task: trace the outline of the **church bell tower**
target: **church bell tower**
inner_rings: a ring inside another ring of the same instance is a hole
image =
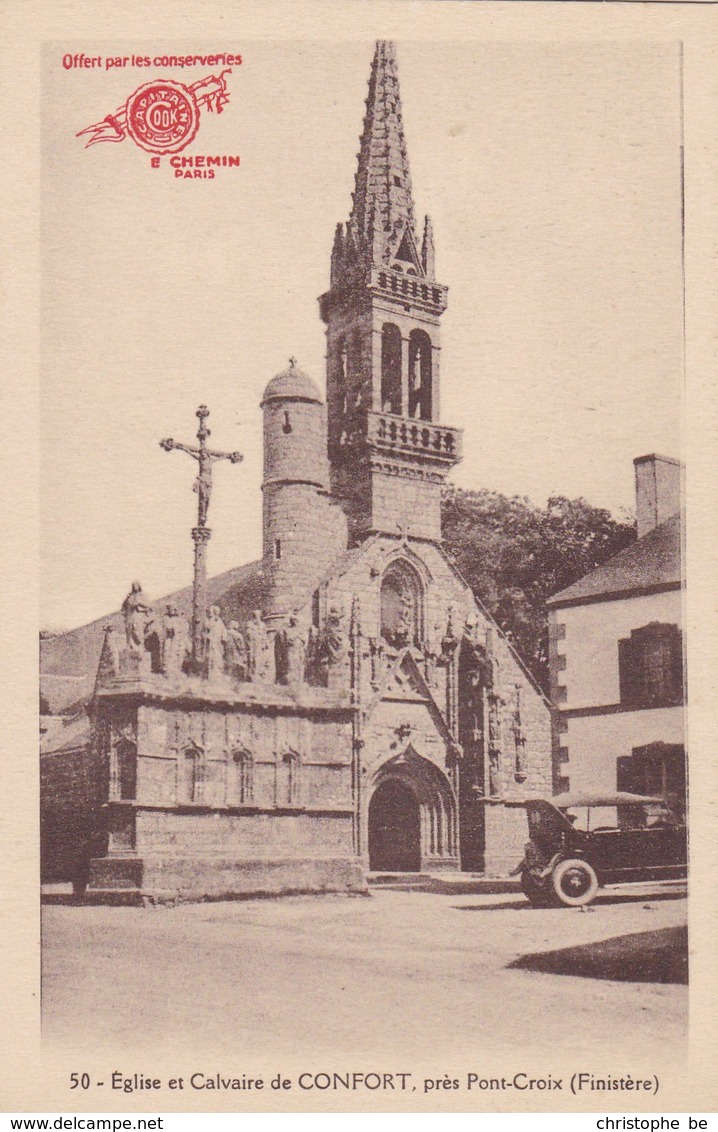
[[[411,538],[441,539],[440,508],[441,488],[448,471],[461,457],[461,431],[439,424],[440,319],[446,307],[447,288],[435,280],[433,231],[427,216],[420,241],[417,234],[407,151],[404,133],[394,44],[379,40],[374,54],[349,222],[337,226],[332,256],[330,289],[319,300],[327,337],[328,446],[332,494],[342,503],[349,522],[350,538],[355,543],[373,532],[404,533]]]

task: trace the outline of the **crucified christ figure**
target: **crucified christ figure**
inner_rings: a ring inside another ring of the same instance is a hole
[[[210,411],[202,404],[196,414],[200,421],[197,437],[199,443],[196,447],[177,442],[170,438],[162,440],[160,444],[165,451],[182,450],[198,461],[198,474],[193,487],[198,496],[198,513],[197,524],[191,532],[195,544],[192,629],[192,665],[194,672],[206,674],[207,573],[206,566],[206,549],[211,533],[207,521],[212,485],[212,467],[215,461],[226,459],[233,464],[240,462],[243,458],[241,453],[216,451],[209,449],[206,442],[211,433],[205,422]]]
[[[233,464],[243,461],[242,453],[214,451],[207,447],[207,441],[211,431],[206,427],[205,420],[209,413],[208,407],[201,405],[196,414],[200,421],[197,437],[200,446],[196,447],[174,441],[171,437],[160,442],[162,448],[167,451],[182,450],[198,461],[198,474],[193,490],[198,494],[198,527],[206,527],[212,484],[212,466],[217,460],[227,459]]]

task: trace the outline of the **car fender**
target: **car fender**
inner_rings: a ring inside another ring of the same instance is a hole
[[[554,855],[546,865],[542,869],[538,870],[534,869],[533,871],[536,876],[542,879],[548,877],[559,862],[564,859],[567,859],[569,855],[564,851],[560,851]],[[580,855],[575,853],[570,855],[572,857]]]

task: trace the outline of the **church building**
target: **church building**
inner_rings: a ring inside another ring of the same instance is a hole
[[[43,865],[46,879],[73,879],[97,898],[199,898],[302,891],[364,891],[367,872],[471,871],[499,875],[517,865],[527,836],[524,799],[552,793],[550,706],[511,647],[441,549],[441,494],[447,476],[462,457],[462,431],[440,422],[440,330],[448,289],[436,279],[434,237],[428,217],[417,231],[393,44],[380,41],[373,59],[350,218],[336,227],[328,289],[318,301],[327,341],[326,399],[294,360],[267,384],[261,404],[264,431],[263,558],[213,579],[149,605],[138,582],[113,616],[42,642],[44,721],[42,768]],[[197,552],[209,536],[205,507],[194,533]],[[205,409],[199,410],[202,448]]]

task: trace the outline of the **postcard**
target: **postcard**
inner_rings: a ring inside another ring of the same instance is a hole
[[[8,6],[14,64],[3,90],[9,154],[8,512],[25,541],[7,554],[8,845],[3,866],[15,1041],[5,1047],[3,1101],[12,1112],[518,1112],[705,1113],[714,1110],[714,733],[715,611],[710,539],[715,465],[715,383],[711,374],[716,11],[709,4],[546,4],[162,5],[146,12]]]

